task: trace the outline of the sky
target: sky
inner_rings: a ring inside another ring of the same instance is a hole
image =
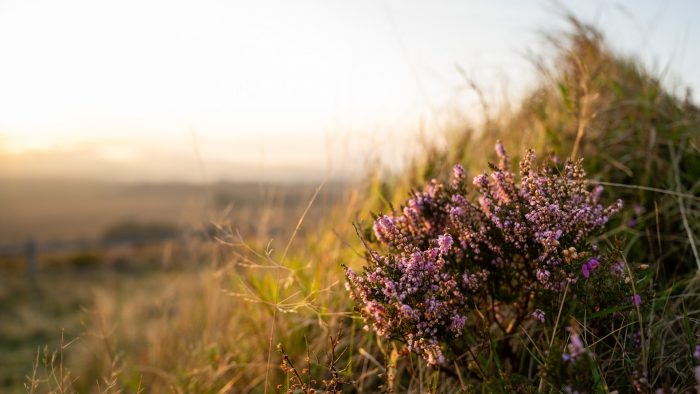
[[[700,2],[690,0],[650,1],[497,1],[475,0],[447,1],[365,0],[342,1],[96,0],[0,0],[0,178],[83,178],[135,181],[298,180],[355,175],[372,155],[400,164],[420,131],[433,134],[448,117],[475,115],[478,105],[456,67],[478,82],[493,99],[505,91],[514,98],[532,84],[532,68],[524,54],[541,49],[538,32],[563,26],[557,11],[563,6],[601,28],[615,49],[638,56],[651,70],[668,70],[665,82],[673,90],[688,86],[700,92],[700,27],[692,24],[700,15]]]

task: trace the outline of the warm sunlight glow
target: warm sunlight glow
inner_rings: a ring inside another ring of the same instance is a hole
[[[431,129],[442,120],[445,110],[472,113],[477,104],[455,67],[459,65],[492,96],[515,95],[530,82],[521,77],[528,64],[521,51],[533,42],[537,26],[555,17],[545,7],[511,2],[505,7],[482,1],[464,1],[433,8],[427,4],[396,2],[179,1],[49,1],[4,1],[0,6],[0,148],[4,154],[0,176],[32,176],[20,163],[25,154],[43,153],[50,163],[52,152],[88,152],[96,161],[146,163],[139,160],[163,157],[194,164],[197,153],[217,176],[228,177],[226,167],[242,164],[292,165],[316,170],[327,165],[329,155],[338,161],[338,151],[329,151],[329,146],[341,147],[347,157],[370,148],[377,132],[411,140],[420,127]],[[698,56],[682,46],[691,35],[689,20],[681,14],[669,15],[649,37],[662,36],[664,43],[675,42],[674,70],[690,83],[698,83]],[[599,4],[597,8],[572,6],[587,14],[603,9],[603,20],[620,20],[634,26],[622,11]],[[644,25],[657,8],[635,7],[639,24]],[[93,176],[98,167],[67,175]],[[618,42],[623,46],[638,50],[638,42]],[[365,137],[348,145],[349,135]],[[349,165],[336,163],[335,170]],[[163,176],[184,176],[174,172]]]

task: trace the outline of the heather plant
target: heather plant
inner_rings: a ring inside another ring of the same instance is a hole
[[[495,146],[499,161],[490,170],[473,178],[473,187],[467,184],[464,168],[456,164],[451,182],[441,183],[434,179],[421,192],[414,192],[399,212],[378,216],[372,228],[374,236],[365,242],[368,264],[360,274],[346,268],[348,286],[361,314],[379,335],[405,343],[408,350],[421,355],[431,366],[440,366],[447,371],[461,359],[475,362],[484,379],[479,353],[487,352],[509,362],[518,344],[512,339],[524,331],[523,325],[556,324],[549,342],[550,348],[556,334],[569,346],[555,357],[541,355],[557,362],[541,364],[543,377],[547,368],[579,369],[580,360],[592,357],[574,323],[563,330],[562,323],[569,320],[575,322],[607,308],[621,308],[625,313],[609,314],[602,325],[614,323],[641,306],[642,298],[631,286],[630,269],[619,254],[615,257],[614,248],[605,252],[592,240],[622,206],[620,199],[607,207],[600,202],[601,187],[588,188],[581,159],[562,163],[555,160],[540,169],[536,168],[534,151],[530,150],[521,162],[517,174],[511,170],[509,157],[499,141]],[[477,196],[473,203],[469,189],[475,189]],[[556,377],[568,376],[560,371]]]

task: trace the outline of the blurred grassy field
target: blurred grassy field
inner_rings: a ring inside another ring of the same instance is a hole
[[[296,224],[288,218],[300,216],[317,187],[310,184],[248,184],[220,183],[212,185],[174,184],[128,184],[81,181],[2,180],[0,190],[0,244],[19,245],[19,253],[0,255],[0,391],[24,391],[22,383],[31,372],[39,349],[59,347],[62,333],[67,340],[86,337],[74,343],[66,362],[97,375],[99,370],[90,365],[90,324],[95,307],[114,307],[113,315],[106,316],[107,321],[124,321],[119,314],[132,309],[141,334],[169,313],[167,305],[182,293],[184,283],[194,287],[203,272],[209,272],[224,260],[224,252],[215,238],[217,224],[233,229],[248,239],[264,239],[271,247],[283,244],[284,240],[274,240],[278,236],[290,233]],[[305,225],[313,229],[337,202],[346,186],[342,184],[328,184],[306,216]],[[39,270],[36,280],[29,280],[25,272],[25,257],[21,252],[23,244],[30,236],[37,241]],[[177,235],[169,239],[137,241],[155,227],[167,229]],[[59,250],[42,251],[42,245],[59,243]],[[83,247],[85,240],[109,240]]]
[[[156,223],[177,228],[197,228],[218,220],[232,221],[244,232],[256,231],[276,233],[289,226],[288,214],[306,202],[317,185],[311,184],[218,183],[207,185],[180,183],[122,183],[74,180],[50,180],[0,179],[0,219],[3,224],[0,228],[0,243],[24,242],[29,237],[49,241],[99,238],[111,228],[123,223]],[[311,218],[317,219],[320,206],[327,208],[338,196],[343,188],[343,184],[328,184],[319,200],[319,208],[311,212]]]

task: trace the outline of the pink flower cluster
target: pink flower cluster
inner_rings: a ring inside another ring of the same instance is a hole
[[[566,331],[570,334],[569,340],[569,344],[567,347],[567,351],[562,354],[562,358],[564,361],[577,362],[575,361],[584,355],[588,355],[595,356],[589,351],[588,351],[581,338],[578,332],[571,327],[567,327]]]
[[[510,170],[508,154],[500,143],[495,146],[500,163],[472,180],[478,195],[475,202],[469,201],[470,186],[465,179],[465,170],[459,165],[455,165],[451,182],[443,183],[432,180],[422,192],[414,192],[399,212],[378,217],[373,226],[375,237],[384,247],[374,249],[368,246],[368,264],[360,274],[347,269],[348,285],[361,313],[380,335],[404,341],[409,349],[422,355],[431,365],[445,362],[445,351],[459,353],[459,338],[477,313],[493,320],[507,316],[516,322],[529,315],[544,322],[544,312],[532,305],[533,295],[539,292],[560,292],[569,284],[594,275],[602,258],[587,240],[589,236],[603,227],[611,216],[621,208],[621,200],[606,208],[600,202],[601,187],[588,190],[581,161],[567,163],[561,168],[534,169],[535,154],[531,149],[521,162],[518,175]]]

